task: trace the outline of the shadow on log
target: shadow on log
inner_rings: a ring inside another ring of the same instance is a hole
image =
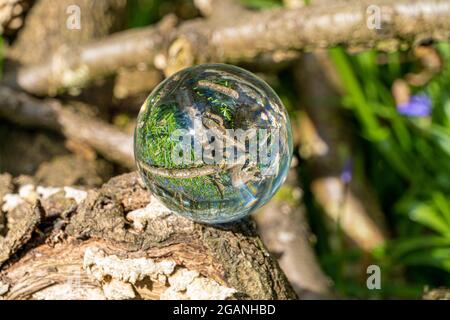
[[[6,214],[6,235],[0,238],[0,299],[251,299],[295,299],[296,295],[275,260],[269,254],[256,233],[253,221],[247,220],[221,227],[216,227],[199,224],[173,214],[146,190],[137,174],[131,173],[114,178],[100,188],[84,191],[68,187],[46,189],[39,186],[1,186],[5,190],[19,190],[18,194],[4,194],[3,210]],[[11,179],[2,179],[3,183],[12,184]]]

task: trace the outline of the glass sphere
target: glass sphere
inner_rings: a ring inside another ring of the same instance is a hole
[[[292,156],[292,139],[290,123],[287,112],[279,98],[266,82],[246,70],[226,64],[204,64],[182,70],[166,79],[156,87],[143,104],[138,117],[134,140],[134,150],[137,167],[148,189],[170,209],[195,221],[206,223],[225,223],[244,217],[271,199],[286,177]]]

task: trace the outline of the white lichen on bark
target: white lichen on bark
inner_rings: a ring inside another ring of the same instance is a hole
[[[103,250],[95,247],[86,248],[84,255],[83,268],[96,279],[100,281],[104,280],[108,276],[112,278],[120,280],[134,284],[138,281],[143,279],[148,276],[151,280],[158,281],[164,279],[173,272],[176,265],[174,261],[168,260],[164,260],[160,262],[156,262],[151,259],[144,258],[132,259],[121,259],[115,255],[108,256]]]
[[[198,272],[185,269],[185,268],[179,269],[168,279],[170,286],[161,296],[161,299],[178,299],[201,300],[224,300],[233,296],[236,291],[235,289],[222,286],[215,281],[202,276]]]
[[[106,298],[110,300],[121,300],[132,299],[136,297],[136,295],[133,289],[133,286],[129,283],[114,279],[111,280],[103,285],[103,292]]]
[[[64,187],[65,195],[66,198],[70,198],[74,199],[79,205],[87,196],[87,192],[83,190],[77,189],[70,187],[66,187],[68,186]]]
[[[44,289],[37,292],[32,295],[33,299],[40,300],[106,300],[106,296],[100,288],[96,287],[89,287],[83,286],[77,287],[69,282],[65,283],[57,284]]]
[[[42,199],[46,199],[59,192],[60,190],[61,192],[61,188],[55,187],[49,187],[37,186],[36,190]]]
[[[65,197],[71,199],[75,200],[76,203],[79,204],[87,197],[87,192],[81,189],[77,189],[72,187],[66,187],[62,188],[56,187],[45,187],[40,185],[36,186],[32,184],[26,184],[21,186],[20,186],[17,193],[9,193],[4,195],[0,202],[2,211],[7,212],[11,211],[17,207],[25,202],[32,204],[38,199],[47,199],[61,191],[65,192]]]
[[[140,231],[144,230],[145,227],[149,221],[160,218],[166,217],[173,212],[165,206],[158,200],[153,196],[151,201],[146,207],[142,208],[132,211],[127,214],[127,219],[132,221],[133,225],[136,230]]]
[[[131,299],[136,297],[134,286],[137,282],[147,278],[168,288],[158,297],[161,299],[181,299],[188,300],[225,299],[232,297],[236,290],[221,285],[215,281],[200,274],[199,272],[185,268],[176,264],[176,262],[168,259],[157,262],[149,258],[137,258],[139,259],[127,258],[122,259],[114,255],[107,255],[103,250],[96,247],[90,247],[85,250],[83,267],[89,274],[102,283],[104,296],[108,299]]]
[[[2,207],[2,211],[7,212],[12,210],[19,205],[25,202],[24,201],[18,194],[7,194],[2,198],[3,203]]]
[[[0,296],[1,296],[7,293],[9,289],[9,285],[0,281]]]

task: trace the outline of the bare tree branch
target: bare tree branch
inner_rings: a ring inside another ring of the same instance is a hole
[[[363,177],[356,177],[349,167],[348,174],[352,175],[351,181],[344,182],[340,177],[346,160],[352,156],[351,149],[351,140],[342,119],[336,87],[339,83],[332,83],[337,76],[328,58],[324,52],[304,55],[294,70],[300,95],[304,98],[305,113],[301,117],[300,126],[302,133],[302,152],[307,159],[313,173],[311,188],[315,198],[329,218],[341,228],[344,232],[358,247],[369,252],[386,241],[386,222],[374,195],[371,189]],[[346,148],[347,154],[343,154]]]
[[[130,168],[134,168],[133,141],[132,136],[125,134],[113,126],[100,120],[81,115],[62,105],[58,101],[54,100],[43,101],[32,97],[24,93],[17,92],[9,88],[0,86],[0,101],[2,101],[0,111],[0,116],[19,124],[27,126],[44,128],[63,133],[68,138],[85,143],[91,146],[106,158],[126,166]]]
[[[9,76],[9,81],[30,92],[37,94],[55,93],[70,86],[83,86],[92,79],[113,73],[119,68],[141,64],[154,64],[168,74],[195,63],[250,60],[264,53],[294,50],[307,50],[344,44],[348,47],[364,48],[376,46],[381,49],[395,48],[404,42],[411,43],[425,38],[448,39],[450,35],[450,2],[445,0],[400,0],[395,2],[384,0],[370,0],[319,6],[309,6],[304,8],[275,10],[249,13],[245,11],[232,19],[220,19],[220,23],[215,23],[214,19],[198,19],[183,23],[172,31],[173,23],[164,23],[158,27],[149,27],[138,30],[125,31],[91,44],[58,52],[41,64],[22,69],[14,76]],[[381,29],[369,28],[367,22],[369,5],[379,6],[381,13]]]
[[[37,0],[33,5],[26,17],[26,22],[8,52],[8,58],[18,63],[28,65],[38,63],[44,60],[60,46],[69,44],[76,45],[80,45],[94,39],[98,39],[123,28],[126,15],[126,1],[120,0],[104,0],[100,1],[82,0]],[[77,7],[80,11],[80,29],[69,29],[66,24],[70,16],[67,12],[68,9]]]

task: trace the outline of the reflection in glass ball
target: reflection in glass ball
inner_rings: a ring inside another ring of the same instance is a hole
[[[287,112],[275,92],[263,81],[248,71],[234,66],[222,64],[205,64],[185,69],[169,77],[156,87],[146,100],[138,116],[134,145],[137,166],[147,188],[169,208],[182,215],[200,222],[209,223],[225,223],[244,217],[257,208],[263,205],[273,196],[284,180],[288,171],[292,154],[292,140],[290,123]]]

